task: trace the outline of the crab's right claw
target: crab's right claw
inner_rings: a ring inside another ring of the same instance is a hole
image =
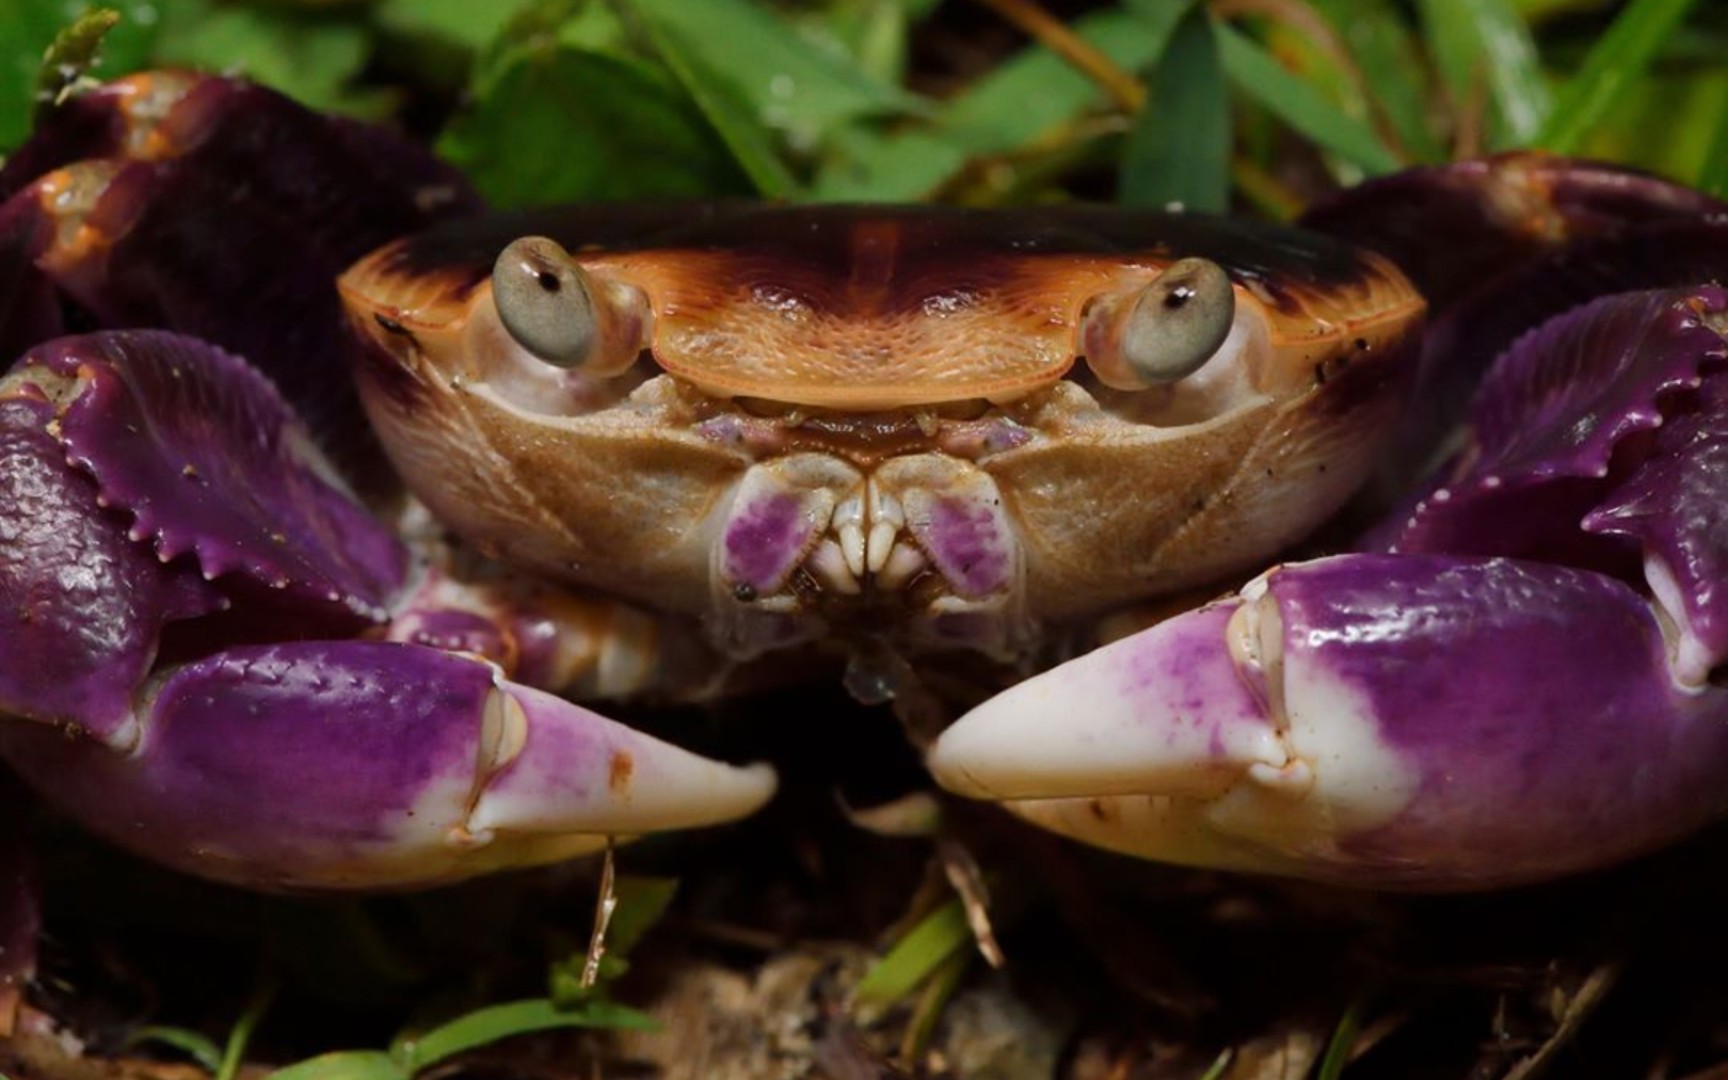
[[[752,811],[772,794],[772,773],[704,760],[551,695],[511,681],[489,661],[425,644],[371,640],[412,597],[406,552],[392,534],[327,479],[301,428],[265,379],[219,349],[175,335],[140,330],[62,339],[34,350],[0,382],[0,645],[0,756],[25,780],[92,828],[139,853],[204,876],[260,888],[398,888],[428,885],[597,850],[611,838],[726,821]],[[227,632],[243,639],[282,635],[291,641],[223,647]],[[413,638],[438,637],[436,618],[402,629]],[[0,891],[0,948],[13,926]]]
[[[929,764],[941,784],[961,794],[997,800],[1022,817],[1076,838],[1142,857],[1383,887],[1431,889],[1488,888],[1550,877],[1627,858],[1697,828],[1721,813],[1728,762],[1728,691],[1709,685],[1685,686],[1673,676],[1671,647],[1649,602],[1621,583],[1589,572],[1508,560],[1355,555],[1284,567],[1251,584],[1238,598],[1175,618],[1019,685],[963,717],[934,745]]]
[[[420,887],[511,867],[546,863],[600,850],[613,838],[720,823],[752,813],[771,796],[776,782],[768,766],[735,767],[696,756],[552,695],[503,680],[486,661],[407,643],[301,642],[236,648],[186,664],[155,686],[136,724],[137,744],[119,749],[30,722],[0,725],[0,749],[18,772],[93,829],[142,854],[193,873],[253,887],[296,889]]]

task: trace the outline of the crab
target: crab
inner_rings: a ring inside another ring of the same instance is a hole
[[[1152,859],[1399,889],[1497,888],[1619,861],[1684,836],[1720,815],[1728,770],[1728,694],[1712,678],[1728,649],[1728,356],[1722,206],[1697,193],[1609,166],[1528,154],[1415,171],[1341,193],[1292,228],[1189,214],[1071,206],[993,212],[935,208],[632,204],[486,215],[458,176],[385,131],[316,116],[243,80],[156,72],[111,83],[66,103],[0,173],[0,344],[18,360],[0,383],[0,755],[31,786],[102,836],[183,871],[256,888],[306,890],[416,887],[594,852],[619,837],[731,821],[771,798],[772,771],[701,759],[578,705],[625,698],[699,699],[802,672],[841,672],[861,694],[916,693],[922,671],[964,670],[1002,687],[933,740],[927,762],[938,783],[1075,838]]]

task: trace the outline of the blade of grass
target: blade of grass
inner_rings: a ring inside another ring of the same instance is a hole
[[[1527,145],[1552,113],[1551,95],[1541,72],[1537,52],[1528,27],[1509,0],[1422,0],[1420,8],[1428,42],[1451,92],[1455,108],[1466,108],[1483,85],[1488,90],[1501,123],[1495,146]]]
[[[1294,129],[1327,150],[1373,174],[1395,171],[1401,162],[1371,128],[1341,112],[1316,89],[1288,71],[1262,47],[1236,28],[1221,24],[1216,26],[1225,71],[1236,86]]]
[[[860,1004],[881,1006],[890,1004],[906,996],[953,954],[967,947],[972,937],[962,901],[955,899],[932,912],[910,931],[867,971],[856,987],[855,998]]]
[[[1201,8],[1191,8],[1176,28],[1162,56],[1148,76],[1149,103],[1139,112],[1129,133],[1120,168],[1119,198],[1126,205],[1152,206],[1176,204],[1199,211],[1222,212],[1228,204],[1230,129],[1229,96],[1212,21]]]
[[[212,1039],[199,1032],[183,1028],[160,1025],[146,1025],[133,1030],[125,1040],[124,1045],[129,1049],[144,1043],[155,1043],[170,1047],[185,1054],[205,1070],[214,1074],[220,1067],[223,1057],[223,1051]]]
[[[1407,157],[1415,161],[1434,162],[1445,160],[1445,151],[1431,123],[1433,90],[1429,70],[1421,58],[1419,48],[1407,22],[1388,0],[1338,0],[1316,6],[1339,31],[1345,48],[1361,71],[1361,80],[1371,109],[1396,135]]]
[[[1045,47],[1028,48],[974,82],[946,102],[939,113],[937,126],[974,154],[992,154],[1013,151],[1075,121],[1077,117],[1099,105],[1105,97],[1099,87]],[[1074,21],[1070,29],[1126,69],[1138,69],[1154,61],[1166,43],[1151,20],[1142,14],[1110,9]]]
[[[1339,1080],[1349,1060],[1360,1028],[1364,1002],[1364,998],[1358,997],[1342,1013],[1329,1039],[1315,1075],[1316,1080]]]
[[[1117,65],[1108,53],[1094,46],[1035,0],[977,0],[1050,50],[1097,85],[1113,99],[1119,109],[1131,113],[1138,111],[1145,102],[1145,90],[1131,74]]]
[[[275,993],[275,983],[267,976],[263,976],[230,1031],[218,1066],[214,1072],[214,1080],[234,1080],[244,1061],[245,1051],[252,1034],[268,1010]]]
[[[1696,182],[1699,188],[1717,197],[1728,197],[1728,99],[1724,99],[1718,111],[1714,133]]]
[[[1235,1051],[1233,1047],[1227,1047],[1222,1050],[1199,1078],[1199,1080],[1222,1080],[1225,1076],[1235,1057]]]
[[[900,1056],[903,1061],[915,1061],[919,1060],[933,1035],[948,1003],[958,988],[973,959],[971,955],[964,953],[954,953],[944,960],[928,980],[919,998],[901,1041]]]
[[[1227,208],[1229,183],[1230,102],[1213,22],[1202,7],[1190,7],[1176,26],[1160,59],[1147,75],[1148,100],[1130,129],[1119,172],[1119,199],[1127,205],[1150,206],[1177,204],[1198,211],[1221,212]]]
[[[558,1009],[549,999],[529,999],[478,1009],[427,1032],[415,1039],[402,1040],[398,1045],[400,1067],[405,1074],[412,1075],[462,1052],[516,1035],[560,1028],[606,1028],[651,1031],[658,1029],[658,1023],[640,1011],[610,1002],[592,1001],[575,1010]]]
[[[1575,75],[1565,84],[1557,104],[1535,138],[1537,144],[1559,153],[1573,153],[1630,84],[1642,74],[1659,48],[1689,11],[1694,0],[1632,0],[1592,47]]]
[[[1120,128],[1111,118],[1090,119],[1108,105],[1099,86],[1042,45],[1023,50],[942,103],[930,128],[913,127],[886,132],[860,126],[839,129],[829,138],[829,157],[818,172],[811,194],[822,199],[905,201],[936,196],[968,202],[993,202],[1017,196],[1053,169],[1059,174],[1101,139],[1103,125],[1113,134]],[[1101,11],[1075,20],[1069,28],[1126,70],[1139,69],[1155,60],[1176,20],[1172,17],[1161,31],[1146,14],[1117,9]],[[969,167],[989,172],[988,184],[966,174]],[[1139,0],[1149,6],[1162,0]]]
[[[387,1054],[381,1051],[337,1051],[320,1055],[277,1070],[269,1074],[268,1080],[408,1080],[406,1075]]]

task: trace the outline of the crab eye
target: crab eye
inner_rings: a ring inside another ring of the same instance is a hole
[[[492,280],[494,300],[501,321],[512,337],[535,357],[558,367],[573,368],[584,364],[593,353],[598,331],[593,299],[587,276],[558,243],[545,237],[525,237],[512,242],[500,254],[494,264]]]
[[[1118,389],[1140,389],[1181,380],[1203,366],[1227,339],[1235,319],[1235,293],[1228,276],[1218,264],[1202,258],[1185,258],[1170,265],[1159,277],[1134,294],[1104,302],[1087,316],[1086,349],[1088,362],[1102,383]]]

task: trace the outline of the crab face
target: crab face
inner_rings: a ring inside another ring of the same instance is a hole
[[[706,619],[716,641],[736,656],[833,635],[1021,654],[1046,620],[1071,620],[1253,566],[1324,519],[1357,485],[1398,409],[1420,297],[1386,262],[1305,234],[1186,216],[1055,209],[1001,216],[936,209],[710,207],[699,212],[586,210],[462,224],[381,249],[341,280],[351,318],[376,344],[361,383],[367,408],[407,481],[450,527],[491,553],[542,572]]]

